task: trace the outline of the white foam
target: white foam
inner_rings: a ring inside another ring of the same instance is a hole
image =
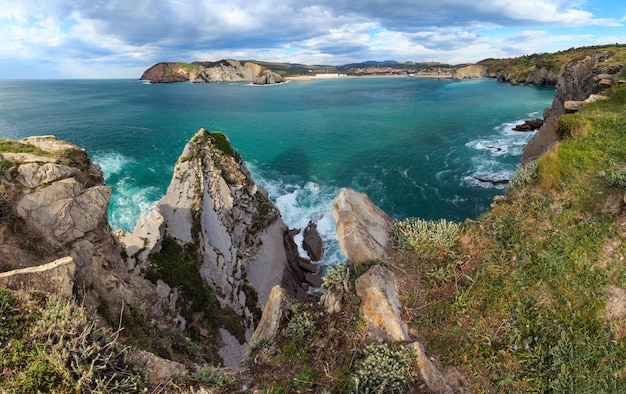
[[[117,152],[107,152],[103,153],[98,153],[93,155],[93,161],[98,164],[101,168],[103,172],[105,180],[115,174],[119,174],[125,166],[131,162],[128,158]]]
[[[310,181],[306,182],[295,180],[286,181],[278,174],[267,174],[256,168],[254,164],[247,163],[255,182],[267,189],[270,198],[279,210],[284,221],[289,228],[302,230],[294,239],[298,246],[301,256],[307,257],[306,253],[302,248],[303,231],[311,220],[317,223],[317,229],[324,243],[324,255],[321,262],[317,262],[322,272],[329,266],[333,266],[346,260],[339,247],[335,227],[335,222],[332,216],[332,201],[339,191],[336,187],[323,185]]]
[[[122,229],[126,231],[131,231],[134,227],[139,218],[147,216],[150,211],[160,197],[158,188],[154,187],[141,188],[127,170],[129,166],[136,164],[134,161],[117,152],[106,152],[94,154],[94,160],[102,169],[105,180],[105,182],[113,188],[113,195],[109,207],[109,223],[112,229]]]

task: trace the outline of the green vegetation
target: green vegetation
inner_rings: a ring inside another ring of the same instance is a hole
[[[626,112],[624,87],[614,87],[609,92],[610,100],[586,105],[576,116],[568,116],[561,122],[567,138],[558,142],[552,151],[544,155],[531,167],[522,167],[504,199],[479,221],[462,226],[457,242],[445,259],[404,250],[395,263],[415,274],[412,283],[431,283],[430,287],[403,284],[401,292],[407,320],[413,335],[422,340],[426,348],[440,357],[443,364],[454,365],[467,375],[480,377],[472,382],[477,391],[518,392],[616,392],[626,387],[626,375],[622,367],[626,352],[624,320],[610,320],[606,317],[608,289],[626,287],[626,267],[623,262],[626,251],[622,238],[626,210],[622,201],[626,176]],[[455,280],[428,281],[430,275],[448,267]]]
[[[95,327],[95,323],[86,317],[84,310],[74,304],[41,295],[15,297],[0,287],[0,370],[2,378],[0,382],[0,391],[7,392],[138,392],[144,387],[145,378],[141,370],[129,363],[127,350],[117,338],[117,334]]]
[[[577,113],[572,114],[565,114],[559,117],[557,124],[556,132],[561,139],[573,138],[582,137],[590,130],[590,126],[587,120],[583,114]]]
[[[192,71],[198,68],[198,65],[194,64],[179,62],[177,62],[177,65],[188,70],[188,71]]]
[[[372,393],[380,394],[385,393],[401,393],[408,392],[411,388],[416,375],[412,365],[413,356],[410,350],[401,346],[393,349],[386,343],[372,343],[364,348],[361,352],[364,356],[357,364],[351,377],[353,382],[355,394],[359,394],[363,393],[367,394]]]
[[[224,373],[221,368],[217,367],[210,366],[206,366],[196,371],[192,376],[200,382],[210,384],[220,388],[230,384],[234,383],[234,378]]]
[[[418,218],[409,218],[402,221],[398,221],[394,222],[394,235],[391,240],[393,246],[402,250],[411,250],[415,251],[423,249],[436,249],[440,248],[449,249],[453,247],[457,241],[460,228],[460,224],[443,219],[432,221],[423,220]]]
[[[507,186],[507,192],[510,192],[514,190],[519,190],[523,188],[528,185],[532,184],[536,181],[537,177],[538,161],[532,161],[532,162],[519,166],[516,171],[514,175]]]
[[[33,154],[38,156],[42,156],[47,157],[52,155],[42,150],[34,145],[26,143],[22,143],[14,140],[0,140],[0,152],[13,153],[28,153]]]
[[[286,327],[282,332],[285,337],[298,340],[302,340],[306,337],[314,333],[316,329],[316,323],[311,314],[303,309],[301,304],[296,301],[292,301],[289,305],[289,309],[291,312],[291,317]]]
[[[154,332],[131,334],[129,338],[136,337],[145,338],[148,342],[141,346],[150,349],[160,350],[159,354],[165,357],[171,358],[177,353],[184,355],[190,360],[197,361],[204,361],[215,365],[219,360],[215,341],[209,341],[201,334],[203,330],[208,330],[212,338],[218,338],[218,331],[222,326],[243,342],[244,338],[244,330],[241,319],[231,308],[221,308],[213,291],[202,279],[199,272],[200,263],[196,255],[197,246],[192,243],[181,245],[171,238],[164,238],[160,252],[151,256],[150,260],[151,265],[145,277],[155,283],[160,279],[169,285],[179,289],[179,302],[182,307],[180,314],[189,322],[195,321],[194,325],[188,328],[185,332],[192,338],[188,338],[180,331],[169,331],[158,335],[166,338],[168,344],[175,344],[172,352],[162,352],[162,346],[151,340],[155,338]],[[131,324],[138,319],[134,318],[128,324],[137,329],[143,329],[151,325]],[[146,320],[140,317],[140,321]]]
[[[553,53],[542,53],[506,59],[486,59],[477,63],[486,67],[488,74],[493,75],[500,71],[506,71],[511,78],[519,79],[522,76],[527,75],[536,69],[543,68],[557,75],[562,66],[572,61],[581,59],[587,56],[603,51],[607,51],[611,56],[608,63],[604,63],[603,65],[617,64],[626,62],[626,45],[605,45],[576,48],[571,48],[567,50]]]

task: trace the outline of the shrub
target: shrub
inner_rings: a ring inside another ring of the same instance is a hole
[[[129,363],[127,348],[118,343],[117,336],[107,330],[97,328],[94,322],[88,320],[83,309],[52,297],[46,298],[39,295],[34,295],[27,299],[18,298],[0,289],[0,310],[2,317],[0,325],[0,366],[4,379],[0,379],[0,392],[138,392],[144,388],[145,376],[141,371]]]
[[[605,171],[601,171],[596,174],[598,177],[606,179],[610,187],[615,188],[622,188],[626,187],[626,168],[616,170],[607,172]]]
[[[460,229],[460,224],[442,219],[433,221],[429,221],[417,218],[409,218],[402,221],[396,221],[393,225],[393,234],[391,238],[392,247],[402,250],[417,250],[425,248],[442,246],[446,248],[452,248],[457,241]]]
[[[289,308],[292,314],[288,324],[282,331],[283,335],[288,338],[300,340],[306,338],[305,337],[314,333],[316,328],[316,323],[312,316],[309,312],[303,310],[301,304],[296,301],[290,302]]]
[[[329,289],[334,286],[335,287],[342,287],[345,280],[348,275],[349,271],[349,262],[345,262],[334,266],[329,269],[323,279],[322,289]]]
[[[227,385],[234,383],[235,379],[232,377],[224,373],[219,367],[210,366],[206,366],[201,368],[193,374],[193,377],[200,382],[210,384],[221,388]]]
[[[578,113],[572,114],[565,114],[559,117],[557,124],[556,132],[561,139],[576,138],[581,137],[586,135],[590,128],[590,126],[586,118],[582,115]]]
[[[520,165],[517,169],[514,175],[510,181],[507,187],[507,191],[518,190],[526,186],[535,182],[537,178],[537,174],[538,164],[537,159],[524,165]]]
[[[391,349],[386,343],[374,343],[367,346],[361,351],[365,357],[357,363],[356,367],[351,376],[355,394],[366,393],[399,393],[408,391],[411,387],[415,376],[412,367],[413,354],[409,349],[402,347],[396,350]]]

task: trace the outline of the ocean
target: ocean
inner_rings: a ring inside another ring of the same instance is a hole
[[[238,83],[198,84],[185,83],[152,85],[135,80],[0,80],[0,138],[15,139],[33,135],[53,135],[85,148],[94,161],[102,167],[107,184],[113,187],[113,197],[109,209],[109,219],[112,229],[132,230],[137,220],[146,214],[165,192],[172,176],[173,167],[185,144],[199,128],[224,132],[247,163],[256,182],[266,188],[290,228],[304,228],[310,220],[315,220],[328,248],[322,266],[332,265],[345,259],[337,245],[332,216],[332,200],[341,187],[350,187],[365,193],[393,218],[419,217],[427,219],[443,218],[456,221],[478,217],[486,211],[495,195],[502,194],[504,187],[480,182],[474,178],[507,179],[515,172],[524,146],[533,133],[512,132],[512,127],[524,120],[542,116],[543,109],[551,104],[554,89],[503,84],[487,79],[462,81],[364,77],[323,80],[294,81],[279,85],[259,86]]]

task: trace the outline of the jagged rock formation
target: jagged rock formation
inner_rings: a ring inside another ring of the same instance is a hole
[[[4,271],[41,265],[63,257],[71,256],[76,266],[76,287],[83,290],[86,300],[86,305],[94,308],[99,304],[100,294],[109,299],[109,271],[119,264],[119,250],[107,222],[107,208],[112,190],[105,185],[100,167],[92,163],[85,151],[73,144],[59,140],[52,136],[26,138],[18,141],[11,141],[14,148],[0,154],[0,161],[11,167],[0,176],[5,219],[0,227],[0,240],[2,256],[0,260],[0,270]]]
[[[602,63],[609,58],[609,52],[601,52],[586,57],[580,60],[569,63],[562,67],[558,80],[552,106],[544,111],[544,122],[541,128],[525,147],[522,161],[526,162],[537,157],[548,149],[558,138],[556,131],[556,124],[559,117],[567,112],[574,112],[573,105],[577,109],[593,95],[596,95],[604,91],[613,84],[616,75],[622,70],[623,66],[613,64],[603,67]]]
[[[107,208],[111,194],[110,187],[105,186],[100,168],[91,162],[83,149],[52,137],[36,137],[10,142],[16,146],[13,151],[0,153],[1,166],[7,169],[0,176],[0,272],[42,265],[60,258],[75,264],[76,271],[67,270],[67,279],[73,279],[89,310],[100,311],[101,322],[117,325],[120,315],[146,316],[141,323],[157,331],[178,330],[184,335],[195,335],[219,349],[218,353],[229,366],[238,364],[273,286],[280,284],[294,296],[305,295],[305,275],[295,262],[288,260],[284,242],[288,235],[288,229],[263,189],[256,186],[243,162],[223,134],[201,130],[187,145],[178,163],[168,192],[149,215],[139,221],[134,232],[112,234],[107,219]]]
[[[373,204],[367,195],[348,188],[342,188],[333,201],[333,214],[336,224],[336,229],[340,247],[343,252],[352,263],[361,263],[373,261],[388,261],[387,247],[389,239],[391,219],[380,208]]]
[[[156,83],[190,82],[194,83],[215,82],[247,82],[259,85],[274,84],[284,82],[284,79],[280,75],[257,64],[252,62],[241,62],[229,59],[216,62],[195,62],[191,64],[186,64],[174,62],[159,63],[151,67],[144,72],[140,79]]]
[[[453,79],[456,80],[483,78],[487,77],[487,72],[486,67],[477,64],[473,64],[456,69],[453,75]]]
[[[498,71],[497,73],[487,75],[490,77],[495,78],[500,82],[508,82],[512,85],[522,84],[526,85],[543,86],[553,86],[557,83],[559,74],[558,71],[550,70],[542,67],[533,69],[530,73],[516,74],[511,74],[506,71]]]
[[[128,268],[138,272],[148,272],[151,278],[160,280],[161,296],[177,309],[181,308],[176,304],[190,302],[190,294],[184,294],[183,284],[164,274],[170,268],[155,264],[155,259],[174,248],[190,249],[194,252],[191,257],[203,282],[211,288],[221,308],[231,311],[239,322],[221,331],[222,341],[233,344],[227,352],[235,351],[228,366],[238,363],[260,317],[261,308],[265,305],[274,286],[280,284],[294,296],[305,293],[301,285],[304,278],[297,265],[289,263],[283,242],[284,237],[288,230],[277,210],[267,197],[266,193],[254,183],[243,160],[232,149],[225,135],[201,129],[186,146],[176,165],[172,181],[165,195],[146,218],[141,219],[132,233],[116,233],[126,251]],[[198,311],[178,318],[180,325],[201,327],[208,311]]]

